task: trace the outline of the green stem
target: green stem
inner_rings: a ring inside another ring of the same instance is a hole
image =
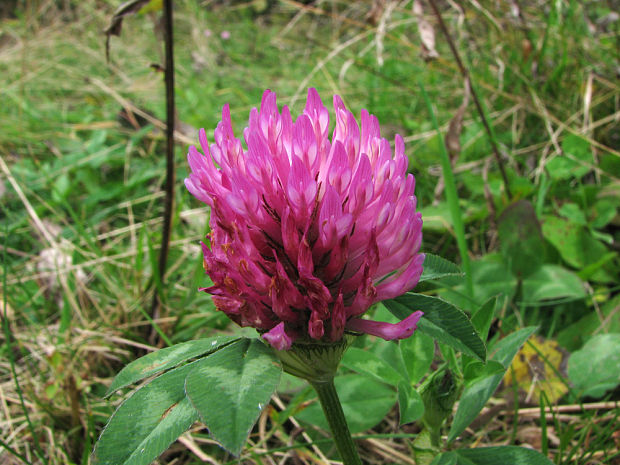
[[[356,447],[350,434],[338,395],[332,377],[329,381],[311,383],[318,394],[320,402],[329,425],[335,442],[344,465],[362,465]]]
[[[436,427],[429,430],[430,434],[431,446],[436,449],[439,449],[440,445],[441,435],[441,429],[440,427]]]

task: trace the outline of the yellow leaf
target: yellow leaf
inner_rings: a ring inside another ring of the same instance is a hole
[[[556,341],[544,339],[533,335],[522,348],[514,359],[504,378],[505,386],[516,384],[525,395],[525,402],[537,402],[542,390],[550,403],[555,403],[569,390],[558,373],[565,378],[568,353],[559,347]]]

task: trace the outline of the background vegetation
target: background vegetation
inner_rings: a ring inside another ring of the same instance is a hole
[[[466,95],[463,78],[428,4],[408,1],[215,1],[179,0],[175,1],[176,93],[178,117],[177,174],[172,240],[164,285],[157,278],[165,169],[164,112],[160,7],[156,2],[123,23],[122,36],[111,38],[111,62],[106,64],[104,30],[118,5],[115,0],[26,0],[2,2],[0,11],[0,253],[2,257],[0,363],[0,463],[86,463],[94,442],[120,399],[101,399],[113,377],[123,365],[156,347],[214,334],[241,332],[197,288],[206,284],[199,244],[207,229],[208,211],[184,190],[186,146],[197,142],[197,128],[204,127],[211,138],[223,105],[229,102],[238,135],[265,88],[273,89],[294,114],[302,108],[307,87],[315,86],[329,107],[332,94],[339,94],[355,115],[364,107],[378,116],[384,136],[404,135],[424,221],[423,250],[446,257],[471,270],[473,295],[467,292],[467,280],[457,278],[421,288],[469,310],[499,294],[489,338],[496,339],[526,324],[540,329],[519,354],[501,388],[473,426],[456,440],[461,445],[522,444],[541,450],[556,463],[619,463],[618,409],[620,369],[620,129],[620,25],[617,2],[588,0],[437,2],[493,130],[489,136],[471,99],[462,114],[462,129],[453,120]],[[262,416],[241,463],[325,463],[332,451],[315,427],[322,424],[310,395],[288,378]],[[365,414],[352,419],[352,430],[363,432],[362,451],[366,463],[411,463],[409,449],[416,425],[399,426],[393,388],[376,381],[360,386],[347,382],[342,397],[354,408],[363,394]],[[161,463],[234,463],[198,425],[161,458]],[[442,133],[449,132],[452,164],[466,235],[454,228],[443,188],[439,139],[422,88],[427,93]],[[152,292],[159,292],[163,304],[154,321],[151,317]],[[467,245],[467,255],[459,256],[458,239]],[[351,359],[342,374],[357,368]],[[493,141],[498,147],[500,164],[494,156]]]

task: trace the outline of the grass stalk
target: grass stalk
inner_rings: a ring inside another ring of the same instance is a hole
[[[548,440],[547,425],[545,411],[545,406],[547,402],[546,396],[542,390],[539,397],[540,411],[540,416],[541,438],[541,450],[542,454],[546,456],[548,452]]]
[[[142,307],[138,307],[140,311],[145,318],[150,324],[152,329],[157,333],[164,343],[168,346],[172,346],[173,344],[163,331],[159,326]]]
[[[22,462],[26,464],[31,465],[31,461],[30,463],[27,458],[21,454],[11,447],[1,439],[0,440],[0,446],[3,448],[15,457],[22,461]]]
[[[48,461],[42,451],[25,403],[17,372],[13,350],[12,341],[12,333],[9,326],[9,322],[7,306],[8,306],[6,293],[7,285],[6,281],[8,272],[7,248],[8,236],[8,222],[5,222],[5,242],[2,253],[3,271],[3,280],[2,311],[1,316],[4,335],[7,347],[8,358],[11,371],[19,399],[19,403],[21,407],[32,438],[35,449],[35,453],[42,462],[47,465]],[[30,463],[14,450],[2,443],[2,447],[26,463]]]
[[[458,199],[457,189],[451,164],[444,138],[442,136],[435,112],[430,99],[421,80],[417,81],[430,115],[432,124],[439,137],[440,155],[440,160],[444,177],[446,197],[450,212],[462,264],[462,267],[465,274],[466,292],[468,296],[473,296],[473,283],[464,226]]]
[[[496,138],[493,130],[486,116],[486,113],[478,97],[468,70],[464,65],[454,42],[444,22],[441,14],[436,5],[434,0],[429,0],[430,5],[434,12],[441,30],[448,42],[451,51],[457,63],[460,72],[468,84],[471,95],[488,137],[493,150],[494,156],[501,174],[506,194],[510,201],[512,196],[508,179],[504,165],[500,155]]]

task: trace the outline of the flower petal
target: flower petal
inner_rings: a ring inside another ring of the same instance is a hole
[[[285,331],[285,322],[281,322],[270,330],[262,335],[262,338],[266,340],[273,347],[277,350],[289,350],[294,340]]]
[[[333,342],[337,341],[341,339],[343,334],[346,321],[346,314],[344,305],[342,292],[340,292],[335,302],[332,310],[331,319],[331,329],[330,338]]]
[[[377,294],[375,302],[378,301],[394,298],[415,287],[419,280],[423,270],[424,254],[419,254],[413,258],[406,269],[399,274],[391,276],[377,286]]]
[[[380,337],[386,340],[405,339],[411,336],[417,327],[417,324],[423,313],[422,311],[416,311],[400,322],[395,324],[361,319],[357,318],[350,320],[346,325],[347,329],[364,333]]]

